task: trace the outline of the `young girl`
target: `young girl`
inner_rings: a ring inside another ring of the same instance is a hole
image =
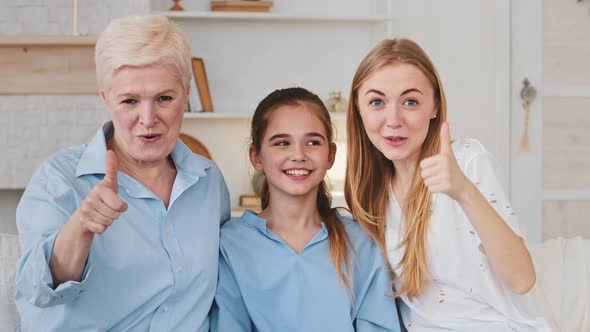
[[[396,293],[402,299],[400,309],[402,320],[408,331],[545,331],[549,329],[546,323],[528,311],[524,295],[535,283],[535,271],[528,251],[523,242],[515,215],[501,186],[494,158],[476,139],[465,139],[451,143],[446,111],[446,100],[437,71],[424,51],[411,40],[384,40],[363,59],[354,76],[347,119],[348,155],[345,189],[346,200],[355,218],[372,239],[381,245],[395,274]]]
[[[263,211],[257,214],[247,210],[241,218],[229,220],[221,230],[219,280],[211,317],[212,331],[262,331],[273,332],[282,331],[399,331],[400,327],[388,273],[380,250],[355,222],[339,215],[331,206],[331,198],[324,179],[326,172],[333,164],[336,152],[330,116],[321,100],[314,94],[302,88],[290,88],[274,91],[259,104],[253,116],[251,132],[250,160],[255,169],[265,173],[265,181],[261,194]]]

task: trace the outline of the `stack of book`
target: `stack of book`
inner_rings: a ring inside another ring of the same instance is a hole
[[[272,1],[252,0],[221,0],[217,1],[211,1],[211,11],[240,12],[269,12],[270,8],[273,3]]]
[[[240,208],[245,209],[249,209],[255,211],[260,211],[261,209],[261,201],[260,197],[253,195],[241,195],[240,198]]]

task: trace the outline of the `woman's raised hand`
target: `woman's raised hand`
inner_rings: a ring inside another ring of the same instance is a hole
[[[118,179],[117,181],[118,161],[114,151],[108,150],[106,154],[106,163],[105,176],[93,189],[84,200],[76,212],[78,214],[77,219],[82,227],[85,231],[97,234],[102,234],[128,207],[127,203],[118,195]]]
[[[451,144],[449,126],[447,122],[443,122],[440,133],[441,145],[440,151],[438,154],[425,159],[420,162],[421,174],[425,184],[431,193],[444,193],[448,195],[452,198],[458,201],[462,190],[469,181],[460,168],[453,153]]]

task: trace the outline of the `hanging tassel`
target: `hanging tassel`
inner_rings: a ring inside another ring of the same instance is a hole
[[[520,146],[520,151],[524,152],[528,152],[530,151],[530,147],[528,134],[529,130],[529,121],[530,107],[530,103],[523,103],[523,109],[525,113],[524,130],[523,135],[521,139]]]

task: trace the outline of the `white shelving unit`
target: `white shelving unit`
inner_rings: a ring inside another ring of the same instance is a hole
[[[209,0],[180,1],[185,11],[177,12],[166,11],[173,3],[167,0],[152,0],[152,13],[167,16],[179,24],[187,33],[191,41],[194,56],[204,59],[214,109],[213,113],[184,113],[183,131],[204,143],[223,172],[230,191],[233,207],[237,206],[240,194],[250,194],[250,178],[252,174],[247,155],[249,124],[253,112],[260,100],[276,89],[299,86],[309,89],[325,100],[331,91],[340,91],[347,99],[354,71],[364,55],[381,39],[392,36],[393,24],[392,0],[296,0],[275,0],[270,13],[226,12],[213,12],[209,10]],[[333,190],[339,191],[344,178],[345,158],[345,113],[331,113],[336,129],[338,151],[335,165],[329,173],[330,180],[337,184]]]
[[[267,21],[282,21],[321,22],[386,22],[390,20],[390,17],[386,15],[364,15],[366,16],[332,15],[296,14],[267,13],[229,12],[195,11],[155,11],[154,14],[163,15],[175,19],[199,19],[222,20],[244,20]]]
[[[245,120],[250,119],[250,114],[240,113],[216,112],[184,112],[184,120],[193,119],[209,119],[232,120]]]
[[[251,120],[251,114],[243,113],[214,112],[185,112],[183,116],[185,120],[196,119],[205,119],[228,120]],[[332,119],[337,120],[346,119],[346,112],[334,112],[330,114]]]
[[[380,40],[393,35],[393,0],[324,0],[320,2],[313,0],[275,0],[269,13],[247,12],[214,12],[209,9],[210,0],[180,1],[185,11],[167,11],[172,4],[170,0],[152,0],[152,13],[167,16],[181,25],[188,34],[193,47],[193,56],[204,58],[214,109],[220,113],[230,109],[229,113],[244,112],[251,115],[259,100],[275,89],[291,86],[301,86],[309,89],[325,99],[330,91],[339,91],[346,97],[354,70],[366,52]],[[228,114],[226,119],[241,119],[240,115]],[[205,118],[219,119],[213,116]]]

